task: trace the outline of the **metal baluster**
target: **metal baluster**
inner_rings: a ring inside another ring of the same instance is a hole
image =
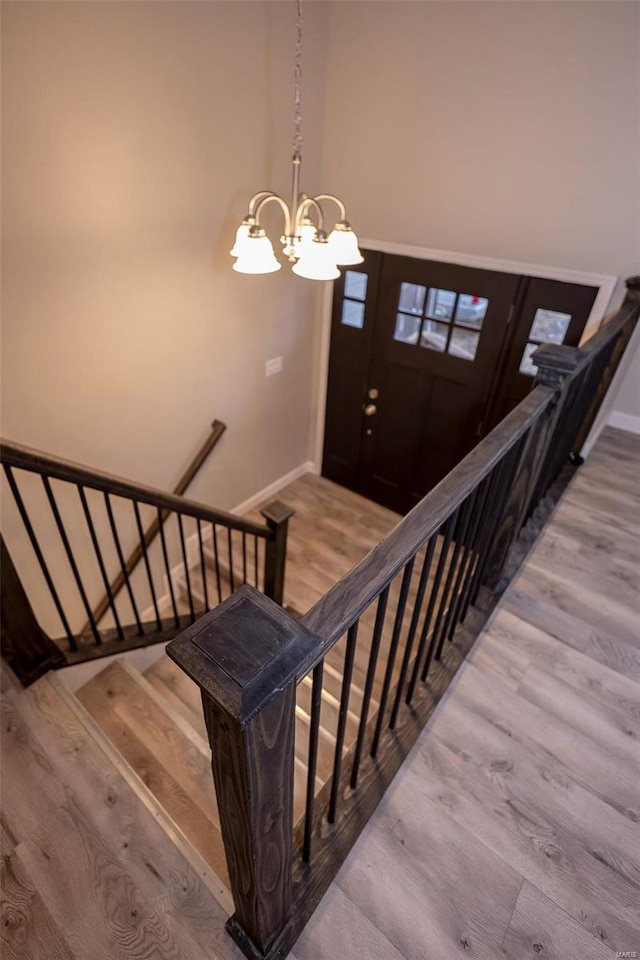
[[[472,594],[472,588],[481,558],[483,545],[487,541],[486,534],[494,521],[495,514],[494,510],[507,463],[504,456],[491,472],[489,490],[479,526],[475,544],[460,609],[460,618],[463,623],[466,618]]]
[[[156,619],[157,629],[161,633],[162,627],[156,595],[147,548],[145,541],[145,537],[140,514],[139,506],[137,500],[132,500],[133,504],[137,528],[143,554],[143,558],[149,584]]]
[[[91,539],[108,601],[114,620],[117,633],[120,640],[124,639],[124,633],[119,618],[99,544],[86,496],[84,488],[81,484],[77,484],[77,487]]]
[[[227,528],[227,529],[227,539],[228,545],[229,565],[230,589],[231,594],[236,591],[233,565],[233,548],[231,527]]]
[[[411,622],[404,653],[399,679],[389,724],[390,729],[394,729],[396,722],[404,685],[413,647],[414,640],[422,608],[423,600],[437,540],[437,533],[429,540],[423,563]]]
[[[254,534],[254,584],[257,590],[259,587],[259,559],[258,555],[259,547],[259,543],[258,536]]]
[[[463,563],[462,551],[467,538],[478,493],[478,486],[468,497],[465,502],[453,556],[449,569],[447,579],[438,617],[434,631],[434,645],[437,636],[437,648],[435,654],[435,660],[440,661],[445,638],[451,622],[455,601],[461,580]]]
[[[144,632],[127,570],[126,564],[119,537],[116,525],[109,494],[105,491],[103,495],[112,534],[122,573],[136,623],[138,635],[143,636]]]
[[[247,556],[246,537],[246,533],[242,531],[242,550],[243,572],[243,583],[246,584],[247,582]]]
[[[205,612],[210,609],[208,592],[205,557],[202,539],[201,521],[198,517],[197,522],[197,527],[202,580],[203,586],[203,595],[205,608]]]
[[[340,705],[339,711],[331,791],[328,815],[328,823],[333,823],[335,819],[340,781],[343,745],[347,719],[348,707],[359,620],[348,629]]]
[[[405,566],[396,613],[381,696],[378,715],[370,752],[371,756],[375,758],[378,748],[384,719],[384,715],[392,678],[407,599],[415,561],[413,556]]]
[[[380,643],[384,624],[390,587],[388,585],[379,596],[371,647],[363,696],[360,720],[351,777],[351,788],[356,789],[359,768],[366,730],[369,710],[378,659]]]
[[[457,626],[464,618],[460,615],[463,609],[463,603],[471,577],[474,553],[476,548],[481,519],[484,514],[484,510],[491,481],[493,474],[489,474],[481,482],[478,489],[478,500],[474,507],[472,524],[469,533],[468,543],[465,548],[465,554],[461,565],[459,579],[454,589],[454,602],[452,606],[451,622],[447,634],[449,641],[452,640]]]
[[[65,613],[34,531],[16,481],[10,466],[3,464],[4,470],[13,496],[46,583],[49,589],[68,641],[71,650],[76,651],[78,647]]]
[[[308,765],[305,812],[305,822],[302,857],[304,862],[309,862],[311,850],[311,840],[313,828],[313,814],[315,795],[315,780],[316,776],[320,720],[322,700],[323,675],[324,659],[313,670],[309,740]]]
[[[169,563],[168,554],[164,529],[164,519],[162,511],[158,507],[158,517],[159,531],[167,579],[176,626],[179,626],[179,615],[176,601],[172,575]]]
[[[101,645],[102,640],[99,633],[73,553],[48,477],[42,476],[41,478],[52,510],[58,531],[60,536],[86,613],[96,645]]]
[[[445,523],[445,532],[439,555],[435,578],[429,597],[429,601],[422,630],[417,654],[415,659],[405,701],[407,705],[411,703],[419,673],[420,666],[428,638],[430,626],[446,562],[449,546],[457,519],[459,507],[457,508]],[[442,531],[442,526],[436,538],[440,536]]]
[[[191,620],[193,623],[196,618],[193,599],[187,554],[182,517],[178,512],[176,515],[178,520],[179,531],[185,576]]]
[[[500,521],[519,467],[521,454],[528,436],[527,431],[506,456],[510,457],[508,465],[505,470],[506,480],[502,486],[498,495],[498,506],[492,521],[491,527],[483,549],[483,556],[477,567],[471,594],[471,603],[476,602],[490,553],[490,549],[493,544],[493,537]]]
[[[222,602],[222,589],[220,571],[218,547],[216,525],[212,522],[212,538],[214,555],[216,584],[219,602]]]

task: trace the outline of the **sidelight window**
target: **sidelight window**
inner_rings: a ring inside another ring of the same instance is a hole
[[[470,361],[475,360],[480,338],[480,331],[487,312],[489,302],[487,298],[438,288],[429,288],[415,284],[403,282],[400,287],[394,340],[410,345],[415,345]]]
[[[519,368],[520,373],[530,376],[535,376],[537,369],[531,358],[533,353],[541,343],[563,344],[573,315],[541,308],[537,308],[528,336],[528,341],[524,348]]]
[[[357,271],[345,270],[344,298],[342,306],[341,324],[360,329],[364,327],[365,304],[368,280],[368,274]]]

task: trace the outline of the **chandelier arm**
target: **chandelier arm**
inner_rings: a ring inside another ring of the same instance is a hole
[[[327,194],[320,194],[311,199],[317,202],[324,200],[328,200],[332,201],[339,207],[340,211],[340,216],[342,221],[346,221],[346,208],[344,203],[337,197],[333,195]]]
[[[303,219],[307,214],[309,207],[314,207],[317,213],[318,219],[318,230],[324,229],[324,215],[321,207],[316,198],[303,196],[300,200],[297,207],[295,217],[295,227],[298,232]]]
[[[256,225],[259,225],[259,218],[262,211],[267,204],[272,201],[276,201],[280,206],[284,214],[285,226],[284,232],[286,236],[290,236],[292,227],[291,218],[291,213],[285,201],[277,194],[270,192],[260,200],[256,206],[255,213]]]
[[[248,216],[251,216],[255,217],[256,206],[258,202],[270,196],[274,196],[274,192],[265,190],[258,192],[251,197],[248,204]]]

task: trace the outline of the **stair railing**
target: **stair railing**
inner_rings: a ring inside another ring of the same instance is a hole
[[[161,524],[166,520],[169,515],[167,511],[161,511],[159,516],[153,519],[145,530],[142,542],[137,544],[126,559],[123,571],[119,571],[109,585],[109,589],[92,611],[94,620],[98,625],[110,607],[110,597],[114,600],[125,585],[125,573],[129,578],[144,556],[143,547],[149,548],[159,532]],[[210,433],[178,481],[173,491],[173,495],[180,496],[184,494],[226,430],[226,425],[221,421],[215,419],[211,425]],[[86,634],[90,629],[90,623],[87,619],[81,632]]]
[[[169,643],[167,653],[201,688],[224,844],[235,909],[226,928],[250,960],[273,960],[287,955],[480,632],[504,585],[523,525],[539,530],[550,502],[577,467],[579,450],[640,314],[640,278],[631,279],[623,307],[583,350],[544,345],[533,356],[539,371],[532,392],[356,566],[299,621],[247,586]],[[331,774],[319,791],[316,780],[325,658],[338,642],[344,643],[343,677]],[[303,817],[294,824],[294,734],[297,685],[310,676],[312,685],[309,729],[306,737],[307,781]],[[358,682],[364,688],[357,704],[350,699],[355,663],[366,664]],[[352,743],[345,742],[347,715],[358,712],[358,733]]]
[[[204,612],[231,595],[241,585],[250,584],[279,605],[283,600],[288,521],[294,512],[276,500],[261,510],[264,525],[210,506],[61,459],[9,441],[0,441],[0,456],[10,493],[3,508],[11,529],[2,542],[2,608],[3,654],[25,686],[52,667],[59,667],[171,639]],[[110,624],[99,625],[91,597],[104,590]],[[145,533],[151,519],[157,524],[158,537],[152,544]],[[118,598],[113,587],[116,570],[125,587]],[[129,559],[139,552],[142,560],[139,569],[130,568]],[[11,500],[16,509],[9,519]]]

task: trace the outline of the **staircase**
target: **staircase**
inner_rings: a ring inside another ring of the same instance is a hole
[[[76,697],[193,850],[215,874],[226,905],[232,903],[211,766],[211,756],[199,689],[158,647],[158,657],[141,672],[126,655],[111,662],[76,691]],[[281,494],[296,507],[295,521],[290,530],[288,544],[289,559],[285,596],[288,612],[298,618],[324,577],[323,564],[330,556],[323,522],[335,544],[334,515],[344,522],[349,551],[339,543],[328,566],[339,576],[341,563],[346,571],[395,520],[395,515],[320,477],[304,476]],[[174,592],[179,615],[188,617],[192,609],[196,617],[233,593],[242,579],[256,569],[254,542],[248,539],[246,551],[235,550],[233,572],[226,537],[219,537],[215,546],[210,538],[204,542],[202,554],[173,579]],[[342,701],[348,637],[344,636],[329,650],[324,660],[315,787],[316,797],[333,776]],[[357,741],[367,681],[376,614],[375,605],[361,617],[361,634],[352,666],[344,719],[343,759]],[[297,685],[295,719],[294,788],[294,824],[300,824],[305,813],[312,706],[312,675],[308,675]],[[397,577],[389,587],[388,615],[379,639],[379,666],[369,679],[368,718],[376,718],[382,697],[388,653],[394,641],[394,615],[400,600],[402,577]],[[405,612],[408,626],[417,597],[417,575],[408,590]],[[349,534],[370,527],[371,544]],[[402,664],[398,657],[388,683],[394,688]],[[438,541],[432,556],[435,570],[442,545]],[[424,560],[425,549],[417,554],[419,564]],[[443,565],[442,580],[446,579],[448,562]]]
[[[220,899],[225,907],[231,902],[227,870],[210,762],[211,756],[198,688],[164,653],[142,673],[124,657],[113,661],[77,690],[76,697],[129,767],[151,794],[170,820],[220,881]],[[316,794],[332,775],[342,682],[342,664],[339,650],[325,666],[325,681],[323,690],[316,785]],[[297,694],[294,779],[294,820],[298,822],[304,813],[311,702],[311,677],[300,683]],[[363,694],[359,686],[353,686],[344,745],[345,754],[357,738],[359,713]],[[371,709],[377,709],[375,698]]]

